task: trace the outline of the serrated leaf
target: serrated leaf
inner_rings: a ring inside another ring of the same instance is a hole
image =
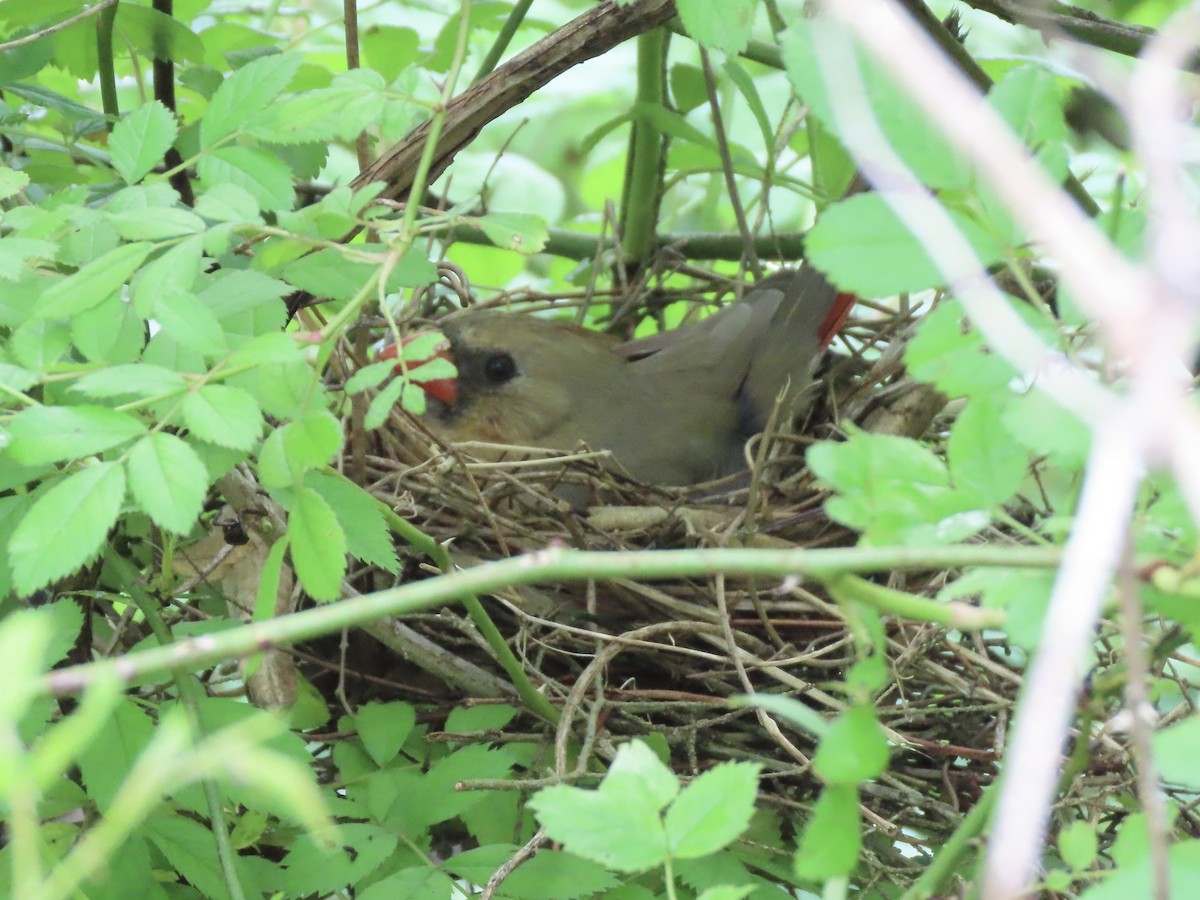
[[[30,179],[27,173],[18,171],[6,166],[0,166],[0,200],[6,199],[18,193],[28,186]]]
[[[205,385],[188,396],[182,404],[183,417],[190,430],[201,439],[223,447],[245,450],[251,449],[261,436],[263,420],[259,406],[247,392],[239,388],[223,385]]]
[[[243,188],[227,183],[219,183],[213,185],[197,198],[194,209],[197,214],[211,221],[239,223],[247,222],[256,224],[262,222],[258,203],[254,196]]]
[[[549,236],[547,225],[541,217],[524,213],[492,213],[475,220],[491,242],[501,248],[513,250],[523,254],[538,253],[544,248]]]
[[[207,471],[198,456],[184,441],[168,433],[158,432],[145,437],[133,447],[128,458],[128,471],[131,493],[138,503],[160,527],[180,535],[186,534],[193,526],[202,509],[208,485]]]
[[[224,331],[214,314],[192,293],[171,291],[158,295],[153,304],[153,315],[163,331],[184,347],[202,356],[210,358],[224,354],[228,349]]]
[[[289,517],[288,528],[293,565],[304,589],[315,599],[322,601],[335,600],[340,594],[341,582],[346,570],[346,540],[334,512],[317,492],[309,488],[300,487],[295,491]]]
[[[118,463],[101,463],[86,468],[62,479],[39,496],[13,532],[8,549],[15,587],[21,595],[26,595],[80,568],[98,554],[111,526],[115,523],[125,496],[124,469]]]
[[[338,74],[330,87],[308,91],[273,105],[249,127],[250,133],[267,142],[286,144],[339,139],[349,141],[369,125],[378,121],[384,109],[386,85],[381,75],[369,69],[358,69]]]
[[[0,384],[12,391],[22,392],[41,380],[37,374],[21,367],[2,362],[0,362]]]
[[[118,290],[143,262],[154,248],[150,243],[135,243],[120,246],[85,265],[76,272],[51,284],[42,295],[33,312],[34,316],[44,319],[57,319],[70,317],[100,304]]]
[[[266,151],[255,147],[231,146],[217,149],[202,156],[197,164],[197,171],[204,184],[209,188],[222,183],[232,184],[248,192],[263,210],[286,210],[292,207],[295,201],[292,174],[287,165]]]
[[[375,388],[391,375],[394,369],[395,363],[391,361],[373,363],[359,369],[345,382],[344,391],[349,394],[355,394],[371,388]]]
[[[166,394],[185,389],[188,383],[179,373],[161,366],[144,363],[137,363],[108,367],[85,375],[74,382],[69,389],[74,392],[97,398],[128,397],[148,397]]]
[[[660,811],[678,795],[680,789],[679,780],[646,742],[636,739],[621,745],[608,771],[599,788],[601,792],[617,798],[624,797],[633,803],[649,803]]]
[[[189,210],[178,208],[158,208],[151,210],[138,210],[112,214],[109,218],[109,222],[121,238],[130,241],[161,241],[188,235],[199,234],[205,230],[206,224],[199,216]]]
[[[360,706],[355,721],[358,735],[368,753],[378,766],[382,767],[396,757],[416,723],[416,711],[410,704],[399,702],[380,703],[374,702]]]
[[[138,181],[154,168],[174,141],[178,130],[178,125],[173,115],[157,100],[152,100],[139,107],[115,125],[109,137],[108,146],[112,165],[127,183],[132,184]]]
[[[565,850],[620,872],[638,872],[661,865],[666,856],[666,838],[656,805],[649,802],[630,802],[628,798],[562,785],[541,789],[527,804],[552,840],[561,842]]]
[[[805,237],[806,256],[841,289],[870,297],[878,297],[939,287],[947,283],[947,276],[930,256],[919,239],[914,236],[880,195],[872,193],[857,195],[829,206]],[[957,210],[945,209],[946,213],[973,248],[980,265],[989,265],[1003,258],[1003,248],[975,221]],[[871,266],[863,265],[863,259],[871,259]]]
[[[202,147],[207,147],[249,122],[265,110],[272,101],[287,88],[299,68],[303,56],[298,53],[265,55],[246,64],[229,75],[220,86],[210,100],[200,127],[200,142]]]
[[[283,446],[293,469],[297,471],[324,465],[336,454],[343,444],[343,435],[339,420],[325,409],[303,414],[283,428]]]
[[[668,808],[664,821],[668,847],[673,859],[696,858],[717,852],[736,840],[748,827],[754,811],[760,765],[740,762],[725,762],[703,773],[688,784]]]
[[[348,552],[354,557],[391,573],[399,571],[399,562],[388,526],[377,501],[357,485],[344,478],[313,472],[306,477],[305,483],[320,493],[335,512],[346,535]]]
[[[43,406],[27,408],[13,417],[8,426],[10,440],[8,451],[13,460],[26,465],[55,462],[92,455],[138,437],[146,431],[143,423],[131,415],[104,407],[79,405],[58,407]]]
[[[170,293],[185,293],[191,291],[200,273],[203,256],[203,236],[198,235],[184,240],[152,261],[139,271],[131,283],[131,292],[136,312],[143,318],[149,318],[158,297]]]

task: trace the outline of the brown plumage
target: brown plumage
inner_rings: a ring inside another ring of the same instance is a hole
[[[441,352],[457,366],[457,378],[422,384],[432,401],[423,421],[448,442],[479,441],[570,451],[583,442],[594,450],[609,450],[622,467],[642,482],[669,485],[692,484],[744,469],[744,441],[762,429],[778,395],[786,388],[793,405],[810,381],[817,360],[844,320],[855,298],[839,293],[814,270],[806,268],[767,279],[736,303],[705,319],[668,332],[622,344],[600,333],[533,316],[486,310],[468,310],[445,317],[438,325],[450,345]],[[385,358],[396,356],[394,345],[380,355]]]

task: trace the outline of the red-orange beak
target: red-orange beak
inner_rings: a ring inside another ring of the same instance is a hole
[[[396,373],[407,372],[411,380],[421,388],[430,396],[449,406],[456,406],[458,393],[457,377],[444,377],[425,380],[421,378],[420,370],[422,366],[438,358],[454,362],[449,341],[443,341],[435,347],[432,355],[421,359],[405,360],[403,364],[398,364],[393,368]],[[399,359],[401,349],[417,338],[425,336],[428,332],[420,332],[405,337],[400,344],[390,344],[379,353],[378,360]]]

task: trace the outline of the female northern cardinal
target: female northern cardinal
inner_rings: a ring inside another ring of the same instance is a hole
[[[449,442],[478,441],[571,451],[582,442],[594,450],[609,450],[624,469],[646,484],[689,485],[744,469],[743,443],[763,428],[777,398],[784,389],[794,412],[800,392],[810,383],[817,360],[841,326],[856,298],[839,292],[814,270],[808,267],[768,278],[741,300],[702,321],[624,344],[600,333],[533,316],[486,310],[468,310],[445,317],[438,325],[448,342],[437,351],[456,365],[457,377],[419,383],[432,401],[424,420],[435,433]],[[394,344],[379,354],[382,359],[397,357]]]

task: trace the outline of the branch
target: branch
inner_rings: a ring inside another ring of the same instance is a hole
[[[715,549],[664,551],[580,551],[555,548],[503,560],[234,629],[162,648],[54,671],[39,683],[37,691],[57,695],[77,693],[98,679],[115,675],[127,682],[153,672],[200,669],[219,661],[336,632],[383,616],[409,614],[452,601],[466,594],[494,592],[508,586],[578,580],[623,578],[661,580],[719,573],[783,578],[805,575],[826,579],[852,572],[928,571],[971,566],[1054,568],[1062,557],[1057,549],[961,545],[935,548],[847,548],[816,550]]]
[[[429,174],[429,182],[434,181],[450,164],[459,150],[467,146],[483,127],[520,103],[567,69],[601,55],[628,39],[662,25],[675,15],[674,0],[649,0],[617,7],[612,0],[605,0],[584,14],[532,45],[446,105],[444,122]],[[351,187],[356,190],[372,182],[383,182],[386,186],[381,196],[388,199],[399,199],[407,196],[431,123],[426,122],[385,153],[354,180]]]

